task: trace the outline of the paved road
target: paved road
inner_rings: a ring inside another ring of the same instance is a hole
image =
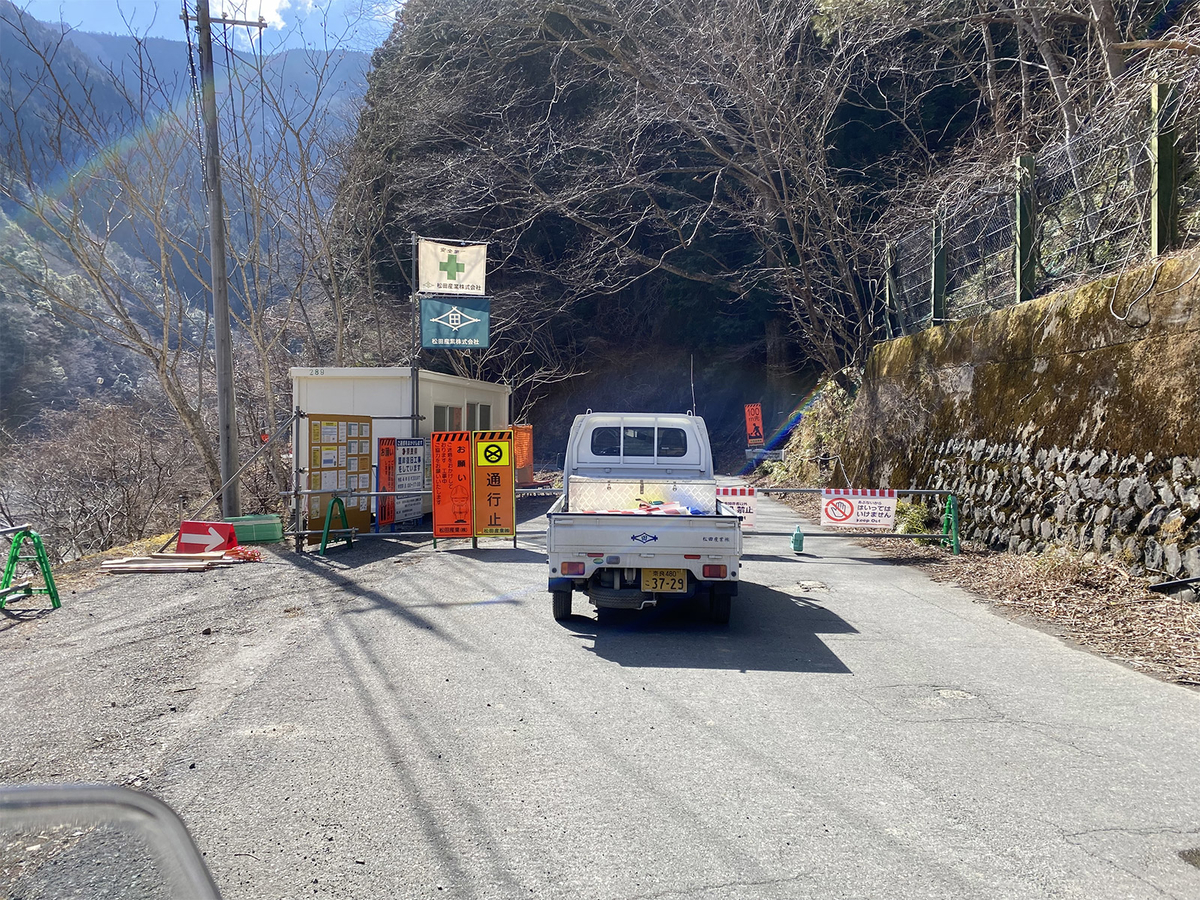
[[[82,779],[132,783],[169,801],[189,823],[227,898],[907,898],[1200,898],[1200,871],[1179,854],[1200,846],[1200,694],[1148,678],[994,614],[965,594],[839,539],[810,539],[810,556],[793,556],[783,535],[749,537],[743,584],[728,629],[679,612],[629,613],[598,624],[589,606],[564,624],[550,617],[538,511],[530,504],[519,547],[374,543],[321,558],[281,552],[267,564],[216,573],[112,578],[88,595],[66,596],[62,612],[0,631],[0,675],[6,684],[0,778],[17,782]],[[796,516],[778,503],[761,500],[760,531],[790,532]]]

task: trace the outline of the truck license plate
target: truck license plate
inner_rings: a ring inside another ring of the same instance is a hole
[[[641,589],[646,592],[671,593],[687,592],[687,570],[681,569],[643,568],[641,576]]]

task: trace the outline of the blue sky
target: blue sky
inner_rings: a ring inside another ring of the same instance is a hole
[[[263,34],[263,47],[267,52],[306,46],[340,45],[349,49],[371,51],[388,35],[396,11],[403,0],[210,0],[211,15],[250,20],[266,19],[269,27]],[[131,29],[139,35],[181,40],[184,36],[180,2],[153,2],[149,0],[15,0],[16,4],[43,22],[63,22],[82,31],[128,34]],[[240,28],[237,43],[245,45],[252,30]],[[189,11],[194,14],[196,0],[188,0]]]

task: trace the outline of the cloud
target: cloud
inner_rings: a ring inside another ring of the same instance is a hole
[[[313,0],[301,0],[296,5],[290,0],[215,0],[211,7],[214,15],[253,21],[261,18],[266,21],[269,27],[283,29],[287,24],[283,16],[284,11],[295,8],[296,6],[312,8],[314,4]]]

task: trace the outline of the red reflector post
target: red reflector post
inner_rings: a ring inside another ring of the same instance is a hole
[[[703,577],[708,578],[725,578],[727,574],[727,567],[724,565],[705,565],[703,568]]]
[[[583,575],[585,570],[585,565],[581,562],[562,562],[561,567],[562,575]]]

